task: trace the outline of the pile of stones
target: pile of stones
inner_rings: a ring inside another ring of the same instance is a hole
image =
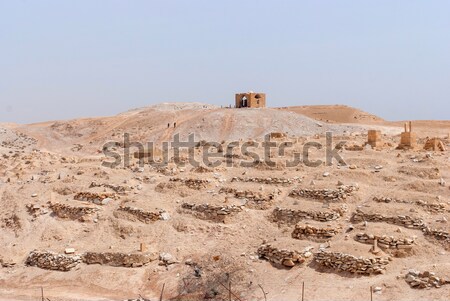
[[[248,208],[264,210],[269,208],[273,203],[274,197],[275,197],[273,193],[268,194],[264,195],[263,193],[246,190],[239,190],[232,188],[223,187],[219,191],[219,193],[223,193],[230,194],[237,198],[242,199],[247,199],[246,206]]]
[[[128,217],[130,216],[144,223],[151,223],[159,220],[163,220],[167,219],[166,214],[164,210],[160,210],[156,212],[145,211],[141,209],[133,207],[127,206],[121,206],[116,210],[115,215],[117,216],[121,216],[121,213],[125,213]]]
[[[87,264],[96,264],[112,266],[117,267],[140,267],[145,265],[155,260],[159,257],[157,253],[127,253],[95,252],[87,252],[82,255],[82,261]]]
[[[436,287],[434,288],[439,288],[443,285],[450,284],[450,280],[446,280],[436,276],[435,273],[427,271],[421,272],[413,270],[409,270],[405,277],[405,281],[413,288],[422,289]]]
[[[349,196],[355,191],[357,190],[357,187],[352,185],[342,185],[335,189],[296,189],[292,190],[289,194],[290,197],[299,197],[330,201],[337,202],[345,200]]]
[[[189,188],[197,190],[199,190],[203,188],[206,188],[207,185],[210,181],[206,179],[202,179],[182,178],[171,178],[170,181],[173,182],[178,182],[182,183]]]
[[[410,238],[395,238],[392,236],[385,236],[387,235],[378,236],[371,234],[361,233],[356,234],[354,239],[358,242],[366,244],[374,245],[375,239],[377,242],[377,246],[383,249],[412,249],[414,243],[414,239]]]
[[[424,234],[424,235],[429,236],[443,243],[443,244],[446,249],[450,249],[450,233],[443,230],[435,229],[428,227],[424,227],[422,230]]]
[[[273,211],[271,217],[272,221],[276,222],[289,224],[294,225],[300,221],[306,219],[310,219],[322,222],[327,222],[339,219],[341,216],[338,212],[332,211],[309,211],[289,209],[285,209],[277,207]]]
[[[97,187],[103,187],[108,188],[116,192],[116,193],[125,194],[126,192],[131,190],[131,187],[127,186],[116,185],[104,183],[99,183],[93,182],[90,184],[90,188]]]
[[[43,206],[36,204],[29,203],[31,204],[27,204],[26,207],[28,212],[33,218],[37,218],[38,216],[46,214],[48,212],[46,208]]]
[[[373,200],[377,202],[386,203],[394,202],[397,203],[415,204],[424,207],[424,209],[430,212],[435,213],[443,213],[447,211],[447,208],[445,203],[429,203],[425,201],[421,200],[418,200],[414,202],[412,201],[402,200],[394,198],[386,197],[374,197]]]
[[[49,207],[57,217],[65,219],[84,221],[86,221],[90,219],[92,214],[96,213],[99,209],[90,207],[78,207],[70,206],[65,204],[57,203],[53,203],[49,202]]]
[[[256,177],[249,177],[245,178],[239,177],[233,177],[230,182],[248,182],[264,184],[280,185],[278,184],[285,185],[289,185],[300,181],[300,179],[298,178],[282,178],[270,177],[266,178]]]
[[[82,192],[78,192],[80,193],[75,194],[74,199],[86,202],[90,202],[99,205],[106,205],[111,200],[115,199],[117,197],[113,194],[105,193]]]
[[[225,222],[226,218],[230,217],[235,215],[243,210],[242,206],[237,206],[233,205],[227,206],[217,206],[206,204],[198,204],[182,203],[181,208],[186,212],[192,214],[200,219],[209,220],[216,222]]]
[[[348,272],[353,273],[365,275],[378,274],[383,274],[385,271],[385,267],[389,262],[389,260],[378,257],[374,258],[366,258],[358,257],[348,254],[337,252],[326,252],[322,251],[315,254],[314,260],[319,264],[325,267],[334,269],[338,271]]]
[[[383,216],[382,214],[376,213],[371,214],[369,213],[365,213],[358,208],[353,215],[352,220],[356,222],[361,222],[365,221],[372,222],[385,222],[391,224],[399,225],[407,228],[416,229],[424,229],[425,225],[424,221],[421,219],[403,215],[391,216]]]
[[[81,261],[81,256],[75,255],[58,254],[53,252],[47,251],[35,251],[37,250],[31,252],[28,256],[26,260],[26,265],[31,266],[35,266],[44,269],[62,271],[68,271],[76,267]]]
[[[278,249],[273,247],[269,244],[263,244],[258,248],[257,253],[260,258],[264,258],[270,262],[287,267],[292,267],[296,265],[304,263],[305,259],[302,254],[296,251],[292,251],[284,249]]]
[[[291,238],[300,239],[311,238],[318,241],[323,240],[328,240],[334,236],[338,233],[337,229],[326,227],[328,228],[319,228],[307,225],[305,225],[297,224],[294,229],[291,235],[293,237]]]

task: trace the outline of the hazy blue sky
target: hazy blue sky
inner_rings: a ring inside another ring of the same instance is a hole
[[[269,106],[281,106],[319,104],[348,104],[376,114],[389,120],[408,119],[450,119],[450,1],[359,1],[244,1],[187,0],[183,1],[64,1],[38,1],[0,0],[0,122],[31,122],[87,116],[111,115],[133,108],[166,101],[195,101],[227,105],[234,102],[234,93],[251,90],[266,92]]]

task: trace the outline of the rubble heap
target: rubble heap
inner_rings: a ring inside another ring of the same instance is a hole
[[[206,188],[207,184],[211,181],[205,179],[201,179],[183,178],[172,178],[168,181],[174,182],[178,182],[182,183],[189,188],[197,190],[199,190],[203,188]]]
[[[187,212],[201,219],[214,221],[215,222],[225,222],[227,217],[233,216],[243,210],[242,206],[233,206],[235,205],[227,206],[217,206],[206,204],[198,204],[200,205],[195,204],[183,203],[181,207],[183,209]]]
[[[106,199],[114,199],[117,197],[113,194],[107,193],[102,193],[84,192],[80,192],[76,194],[75,193],[74,199],[86,202],[90,202],[99,205],[104,205],[107,203],[103,201]]]
[[[291,235],[293,239],[294,238],[299,239],[312,238],[316,240],[327,240],[334,236],[338,233],[338,229],[330,228],[329,227],[325,228],[317,228],[312,226],[306,225],[297,224],[294,229]]]
[[[302,264],[305,260],[301,253],[284,249],[278,249],[273,247],[269,244],[263,244],[258,248],[257,253],[260,258],[264,258],[270,262],[288,267],[292,267],[298,264]]]
[[[289,194],[290,197],[299,197],[315,199],[322,200],[337,202],[345,200],[349,196],[355,191],[357,190],[357,186],[347,185],[342,185],[335,189],[296,189],[292,190]]]
[[[278,207],[273,210],[271,218],[273,222],[277,222],[289,224],[296,224],[300,221],[306,219],[310,219],[322,222],[326,222],[339,219],[342,216],[338,212],[332,211],[309,211],[289,209],[284,209]]]
[[[291,178],[293,179],[288,178],[284,178],[270,177],[266,178],[256,177],[249,177],[245,178],[239,177],[233,177],[230,182],[248,182],[264,184],[280,185],[288,185],[293,184],[300,181],[298,178]]]
[[[145,265],[159,258],[157,253],[127,253],[93,252],[86,252],[82,257],[82,261],[87,264],[94,264],[107,265],[117,267],[140,267]]]
[[[127,215],[131,215],[131,217],[135,218],[140,221],[145,223],[149,223],[164,219],[163,218],[164,210],[160,210],[156,212],[145,211],[141,209],[127,206],[120,206],[116,211],[116,215],[121,215],[122,212],[126,214]]]
[[[432,288],[430,287],[440,288],[441,286],[446,284],[450,284],[450,280],[446,280],[438,277],[432,272],[427,271],[421,272],[413,270],[410,270],[405,276],[405,280],[410,286],[410,287],[419,289]]]
[[[360,222],[364,221],[373,222],[385,222],[391,224],[399,225],[407,228],[416,229],[423,229],[425,226],[424,221],[421,219],[403,215],[391,216],[384,216],[378,213],[368,214],[370,213],[365,213],[359,209],[357,209],[352,218],[355,222]]]
[[[116,185],[105,183],[100,183],[92,182],[89,187],[89,188],[98,187],[103,187],[108,188],[116,192],[116,193],[120,193],[123,194],[131,190],[131,187],[127,186]]]
[[[447,208],[445,203],[429,203],[425,201],[421,200],[413,201],[402,200],[394,198],[386,197],[374,197],[373,200],[377,202],[384,203],[389,203],[391,202],[409,204],[415,204],[424,207],[424,209],[430,212],[435,213],[443,213],[447,211]]]
[[[410,238],[396,238],[389,236],[384,235],[382,236],[378,236],[370,234],[363,233],[359,233],[355,235],[355,240],[361,243],[373,245],[375,240],[377,240],[377,246],[383,249],[412,249],[412,245],[414,244],[414,239]]]
[[[47,213],[47,209],[45,207],[38,204],[33,204],[31,203],[26,205],[27,210],[30,215],[35,218],[39,216]]]
[[[42,269],[62,271],[68,271],[76,267],[81,261],[81,257],[76,255],[57,254],[53,252],[47,251],[35,251],[37,250],[31,252],[28,256],[26,260],[26,265],[30,266],[34,266],[38,267]]]
[[[49,207],[57,217],[65,219],[84,221],[87,221],[91,216],[93,214],[99,210],[100,209],[89,207],[78,207],[70,206],[65,204],[57,203],[49,203]]]
[[[274,194],[272,193],[264,195],[263,193],[246,190],[239,190],[232,188],[223,187],[218,192],[221,193],[231,194],[235,197],[241,199],[247,199],[246,207],[263,210],[268,209],[273,203],[274,198]]]
[[[377,257],[375,258],[364,258],[338,252],[326,252],[323,251],[316,253],[314,258],[316,262],[325,267],[335,269],[335,270],[359,274],[366,275],[377,274],[381,274],[385,272],[385,267],[389,262],[389,260]]]

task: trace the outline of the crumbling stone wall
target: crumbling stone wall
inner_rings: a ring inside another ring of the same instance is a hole
[[[258,209],[263,210],[268,209],[273,203],[274,197],[275,197],[273,193],[268,194],[264,195],[263,193],[246,190],[240,190],[232,188],[223,187],[218,192],[221,193],[232,194],[234,197],[242,199],[247,199],[246,207],[254,209]]]
[[[414,242],[414,238],[395,238],[391,236],[385,236],[387,235],[379,236],[371,234],[359,233],[355,235],[355,240],[361,243],[373,245],[375,240],[377,240],[377,246],[383,249],[403,249],[408,250],[412,249]]]
[[[447,280],[436,276],[435,273],[427,271],[421,272],[413,270],[409,270],[405,276],[405,280],[411,288],[422,289],[426,289],[434,287],[435,288],[439,288],[443,285],[450,284],[450,280]]]
[[[271,220],[275,222],[283,223],[288,224],[296,224],[300,221],[306,219],[310,219],[322,222],[326,222],[336,220],[342,216],[338,212],[332,211],[309,211],[289,209],[285,209],[277,207],[273,211],[271,216]]]
[[[81,256],[75,255],[58,254],[53,252],[47,251],[35,251],[37,250],[31,252],[28,256],[26,260],[26,265],[30,266],[34,266],[38,267],[42,269],[62,271],[68,271],[76,267],[81,261]]]
[[[87,207],[75,207],[64,204],[58,203],[49,203],[49,207],[57,217],[65,219],[84,221],[86,221],[90,219],[92,215],[93,214],[99,210],[97,208]]]
[[[184,212],[191,214],[201,219],[214,221],[215,222],[225,222],[227,218],[235,215],[243,210],[241,206],[233,206],[235,205],[227,206],[217,206],[206,204],[198,204],[200,205],[195,204],[183,203],[181,207]]]
[[[103,205],[103,200],[108,199],[116,199],[116,196],[113,194],[107,193],[103,193],[83,192],[78,192],[74,197],[75,200],[85,201],[86,202],[90,202],[99,205]]]
[[[421,206],[426,210],[429,212],[436,213],[443,213],[447,211],[448,211],[447,207],[445,203],[429,203],[425,201],[421,200],[413,201],[403,200],[394,198],[386,197],[373,197],[374,202],[384,203],[388,203],[393,202],[397,203],[410,204],[415,204]]]
[[[357,209],[352,218],[353,221],[358,222],[366,221],[371,222],[385,222],[391,224],[399,225],[407,228],[418,229],[423,229],[425,226],[424,221],[421,219],[403,215],[393,216],[384,216],[378,213],[368,214],[370,213],[365,213],[359,209]]]
[[[293,184],[300,181],[299,178],[284,178],[270,177],[266,178],[256,177],[249,177],[245,178],[239,177],[233,177],[230,182],[249,182],[262,184],[283,185],[288,185]]]
[[[210,181],[205,179],[201,179],[183,178],[172,178],[168,181],[174,182],[178,182],[183,184],[189,188],[197,190],[208,187],[207,186],[207,185]]]
[[[291,238],[302,239],[307,239],[307,238],[319,241],[328,240],[334,236],[339,232],[338,229],[328,227],[326,228],[319,228],[307,225],[305,225],[297,224],[294,229],[291,235],[293,237]]]
[[[269,244],[263,244],[258,248],[257,253],[260,258],[263,258],[273,263],[288,267],[292,267],[296,265],[304,263],[305,259],[301,253],[296,251],[292,251],[284,249],[278,249],[273,247]]]
[[[123,194],[131,190],[131,187],[127,186],[116,185],[105,183],[96,183],[95,181],[90,184],[90,188],[95,187],[103,187],[108,188],[116,192],[117,193],[119,193]]]
[[[330,201],[337,202],[345,200],[349,196],[355,191],[357,190],[357,186],[347,185],[342,185],[335,189],[296,189],[292,190],[289,194],[290,197],[299,197]]]
[[[164,210],[160,210],[156,212],[145,211],[141,209],[127,206],[121,206],[116,210],[115,214],[117,218],[119,216],[128,217],[132,216],[131,217],[148,224],[163,219],[162,215],[165,211]]]
[[[325,267],[334,269],[338,271],[348,272],[353,273],[365,275],[377,274],[381,274],[385,272],[385,267],[389,262],[389,260],[377,257],[375,258],[364,258],[338,252],[326,252],[322,251],[315,254],[314,260],[319,264]]]
[[[157,253],[126,253],[94,252],[86,252],[82,257],[82,261],[87,264],[96,264],[112,266],[117,267],[140,267],[145,265],[159,258]]]

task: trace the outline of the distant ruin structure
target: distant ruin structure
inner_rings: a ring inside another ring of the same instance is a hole
[[[435,138],[428,139],[425,144],[424,147],[425,150],[434,151],[445,151],[446,149],[444,144],[442,140],[438,138],[435,137]]]
[[[383,145],[381,133],[381,131],[377,130],[369,130],[368,133],[368,140],[366,144],[370,145],[373,148],[381,148]]]
[[[243,93],[239,93],[235,95],[235,107],[238,108],[262,108],[266,107],[266,97],[265,93],[257,93],[250,91],[251,92]]]
[[[412,132],[412,124],[410,120],[409,122],[404,124],[404,132],[401,133],[401,138],[400,143],[397,148],[398,149],[412,149],[416,147],[417,147],[417,136],[416,134]]]

